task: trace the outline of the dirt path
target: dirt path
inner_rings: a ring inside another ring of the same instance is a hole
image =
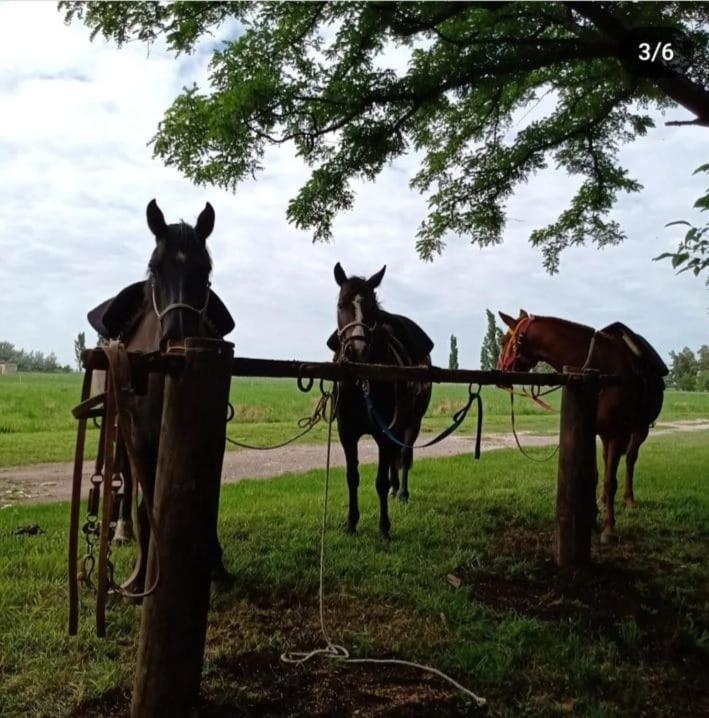
[[[223,483],[234,483],[247,478],[265,478],[317,469],[323,466],[325,457],[324,444],[298,444],[270,451],[243,450],[226,452],[222,476]],[[0,469],[0,510],[22,503],[45,503],[70,499],[72,463],[53,463],[4,468]],[[446,457],[473,452],[473,436],[457,435],[433,446],[416,452],[417,458]],[[709,422],[702,420],[662,422],[651,432],[650,437],[676,432],[709,430]],[[482,446],[483,451],[515,447],[514,439],[511,434],[488,433],[483,435]],[[524,447],[554,446],[558,437],[521,432],[520,437]],[[360,441],[360,464],[371,464],[377,461],[376,444],[370,439]],[[333,442],[332,466],[344,466],[344,455],[338,441]],[[86,462],[85,481],[90,474],[90,462]],[[420,441],[425,441],[432,436],[421,436]]]

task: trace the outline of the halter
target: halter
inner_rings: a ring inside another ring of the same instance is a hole
[[[345,325],[342,329],[338,329],[337,335],[340,342],[341,350],[343,357],[347,346],[356,341],[360,341],[368,345],[371,343],[370,338],[373,335],[377,328],[377,322],[370,326],[362,322],[354,321]],[[351,335],[347,337],[344,336],[346,330],[361,327],[364,331],[363,335]]]
[[[519,321],[515,327],[510,329],[510,337],[498,362],[498,368],[503,371],[512,371],[516,362],[519,357],[519,352],[523,342],[525,334],[535,317],[530,315]]]
[[[176,303],[170,304],[161,311],[158,309],[155,290],[156,290],[154,278],[151,282],[151,291],[153,308],[158,319],[161,323],[165,316],[170,312],[176,309],[185,309],[197,313],[201,319],[205,318],[209,300],[210,292],[211,282],[207,281],[206,292],[206,298],[203,306],[199,309],[190,304],[180,302]]]
[[[156,289],[154,277],[151,277],[151,291],[153,308],[158,319],[161,324],[165,316],[170,312],[177,309],[184,309],[195,312],[203,320],[205,319],[210,293],[211,282],[208,279],[206,287],[206,295],[204,305],[199,309],[190,304],[179,302],[170,304],[161,311],[159,309],[157,305],[156,294]],[[181,221],[179,226],[180,240],[182,240],[185,226],[185,223]]]

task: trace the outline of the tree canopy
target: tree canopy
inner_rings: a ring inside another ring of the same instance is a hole
[[[453,370],[457,370],[459,368],[458,351],[457,339],[455,335],[452,334],[450,338],[450,347],[448,368]]]
[[[673,266],[680,273],[690,270],[696,276],[709,269],[709,221],[705,221],[702,226],[696,226],[685,220],[677,220],[668,224],[668,226],[684,225],[689,227],[684,237],[680,242],[676,252],[667,252],[660,254],[655,260],[670,258]],[[709,210],[709,188],[706,193],[695,201],[694,207],[699,209],[703,212]],[[694,174],[701,172],[709,173],[709,164],[705,164],[696,169]],[[709,287],[709,276],[705,282]]]
[[[492,370],[497,369],[501,348],[501,342],[504,335],[503,331],[497,326],[494,314],[486,308],[487,328],[481,347],[481,351],[480,366],[482,370]]]
[[[354,204],[353,181],[374,179],[388,163],[413,150],[422,160],[409,184],[428,197],[428,213],[418,229],[416,247],[422,259],[431,260],[442,251],[449,235],[463,235],[479,246],[501,243],[506,219],[505,205],[514,189],[551,164],[579,178],[580,184],[569,205],[550,225],[532,230],[529,241],[542,250],[547,270],[556,271],[563,248],[590,241],[601,247],[624,240],[623,228],[608,216],[619,194],[642,189],[617,160],[620,147],[654,127],[647,110],[682,105],[695,115],[692,121],[669,123],[709,126],[709,2],[460,2],[178,3],[60,2],[66,21],[82,20],[93,32],[118,42],[164,40],[174,53],[190,53],[219,27],[233,20],[233,37],[212,53],[209,86],[185,88],[167,111],[152,142],[156,156],[197,183],[231,188],[259,170],[267,146],[291,141],[312,172],[288,206],[288,221],[313,233],[314,240],[330,240],[334,217]],[[554,106],[544,117],[524,120],[545,97]],[[637,51],[644,40],[657,58],[640,62]],[[653,51],[660,42],[672,47],[671,57]]]
[[[67,365],[62,366],[58,364],[57,357],[53,352],[46,355],[39,351],[26,351],[16,347],[13,343],[6,341],[0,341],[0,361],[4,361],[16,363],[19,371],[24,372],[68,372],[72,369]]]

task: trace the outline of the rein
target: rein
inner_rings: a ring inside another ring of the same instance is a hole
[[[226,441],[236,446],[247,449],[263,451],[272,450],[285,447],[301,438],[311,431],[317,424],[324,420],[327,420],[326,411],[329,394],[324,390],[324,380],[320,380],[320,388],[321,396],[317,403],[311,416],[302,417],[297,423],[303,430],[294,436],[278,444],[265,446],[261,446],[249,444],[232,439],[227,436]],[[313,387],[313,380],[311,379],[308,385],[304,386],[299,378],[298,380],[298,387],[302,392],[307,392]],[[231,421],[237,415],[233,405],[230,402],[229,406],[231,411],[226,423]]]
[[[476,459],[480,458],[481,437],[483,414],[483,408],[481,396],[481,388],[478,384],[478,390],[474,392],[471,383],[468,388],[469,395],[467,403],[452,416],[453,422],[442,432],[431,440],[423,444],[408,445],[400,441],[393,433],[391,429],[376,410],[373,403],[369,389],[369,382],[364,382],[362,386],[365,402],[369,414],[380,431],[391,441],[400,447],[406,449],[416,449],[425,448],[438,443],[449,436],[457,430],[465,419],[474,401],[477,403],[477,422],[474,455]]]
[[[414,449],[425,448],[436,444],[448,437],[458,429],[465,419],[473,403],[477,401],[477,423],[474,455],[476,459],[480,459],[480,453],[483,409],[479,385],[476,393],[472,389],[472,382],[468,388],[469,396],[466,404],[453,415],[451,425],[431,440],[423,444],[409,445],[401,441],[392,431],[396,423],[399,403],[395,394],[394,414],[389,424],[385,421],[375,407],[371,396],[369,380],[359,380],[358,383],[362,389],[368,415],[377,428],[389,440],[396,445],[404,449]],[[388,332],[386,344],[398,365],[405,366],[413,363],[411,357],[402,342]],[[336,361],[345,361],[345,350],[349,342],[358,340],[370,344],[369,338],[365,336],[350,336],[341,341],[340,350]],[[369,326],[360,322],[351,322],[338,331],[338,338],[342,339],[348,329],[358,326],[363,327],[371,337],[377,328],[377,324]]]
[[[510,402],[511,424],[512,431],[517,447],[522,454],[528,459],[538,463],[543,463],[553,458],[557,453],[559,449],[559,443],[556,447],[546,458],[540,458],[534,457],[527,453],[521,444],[516,429],[514,402],[515,391],[510,390]],[[522,396],[526,396],[530,398],[534,398],[533,395],[526,394],[522,394]],[[555,387],[553,391],[557,390],[560,387]]]
[[[69,635],[76,635],[78,629],[79,607],[78,583],[82,582],[96,593],[96,632],[99,637],[106,636],[106,606],[108,593],[114,593],[129,598],[142,598],[154,592],[159,582],[159,550],[152,506],[143,492],[147,515],[158,559],[152,587],[140,593],[132,593],[125,588],[131,579],[122,585],[116,584],[111,556],[111,545],[118,519],[119,494],[124,482],[124,460],[128,460],[133,478],[140,486],[140,475],[135,466],[130,428],[130,417],[124,399],[127,393],[131,391],[130,366],[124,345],[112,340],[108,345],[100,346],[108,361],[106,376],[106,391],[94,397],[90,397],[92,370],[88,368],[84,377],[80,404],[72,410],[73,415],[79,420],[73,473],[68,561],[69,589]],[[79,562],[78,553],[82,474],[87,420],[101,417],[99,445],[88,496],[86,521],[81,528],[87,545],[87,554]],[[98,574],[95,587],[92,581],[94,567]],[[95,554],[98,546],[98,560]]]

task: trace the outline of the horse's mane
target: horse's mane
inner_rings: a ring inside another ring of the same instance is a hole
[[[564,326],[575,329],[581,329],[591,333],[596,332],[594,328],[587,325],[571,321],[563,318],[557,317],[537,315],[531,315],[536,319],[552,322]]]
[[[197,238],[195,230],[193,226],[181,219],[178,223],[168,225],[168,232],[166,236],[158,242],[151,256],[148,267],[146,271],[146,278],[150,277],[151,271],[150,266],[155,260],[159,260],[166,251],[168,246],[178,251],[189,253],[191,249],[199,249],[205,253],[207,261],[207,267],[210,274],[213,268],[211,256],[208,248],[205,243],[201,243]],[[146,303],[151,302],[151,289],[150,282],[145,282],[145,299]]]
[[[376,290],[370,288],[365,277],[357,276],[351,276],[347,278],[347,282],[353,282],[356,289],[358,286],[366,287],[368,291],[371,291],[374,301],[375,309],[379,311],[384,309],[383,308],[377,296]]]

